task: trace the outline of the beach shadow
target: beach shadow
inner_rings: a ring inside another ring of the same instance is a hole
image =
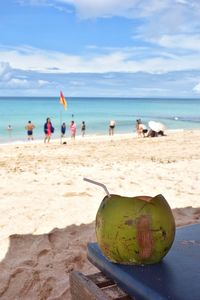
[[[95,234],[94,222],[89,224],[76,225],[72,225],[62,229],[55,228],[50,233],[38,235],[28,234],[14,234],[9,237],[9,246],[7,254],[0,264],[0,300],[14,299],[33,300],[55,299],[59,300],[70,299],[69,280],[69,273],[74,270],[80,270],[86,274],[94,272],[97,269],[89,263],[86,256],[87,243],[96,241]]]
[[[200,223],[200,207],[196,207],[188,206],[189,207],[178,208],[172,209],[173,214],[176,222],[176,226],[178,227],[182,226],[196,223]]]

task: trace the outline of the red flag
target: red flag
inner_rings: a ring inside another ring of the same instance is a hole
[[[60,93],[60,104],[62,104],[62,106],[63,104],[65,111],[67,107],[67,103],[65,98],[61,90]]]

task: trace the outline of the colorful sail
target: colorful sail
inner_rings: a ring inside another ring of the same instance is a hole
[[[60,104],[62,104],[63,105],[65,110],[67,109],[67,103],[65,98],[61,90],[60,92]]]

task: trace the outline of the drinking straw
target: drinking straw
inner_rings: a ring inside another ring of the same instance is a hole
[[[103,188],[105,191],[108,197],[111,197],[109,192],[107,188],[104,184],[101,183],[87,178],[83,178],[83,180],[91,183],[99,186],[103,187]]]

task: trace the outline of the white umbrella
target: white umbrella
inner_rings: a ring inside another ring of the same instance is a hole
[[[148,126],[149,124],[150,129],[151,129],[156,132],[163,131],[165,130],[165,125],[162,123],[153,121],[149,121]]]
[[[159,131],[165,131],[166,129],[165,125],[163,123],[159,122],[157,122],[157,125],[159,129]]]

